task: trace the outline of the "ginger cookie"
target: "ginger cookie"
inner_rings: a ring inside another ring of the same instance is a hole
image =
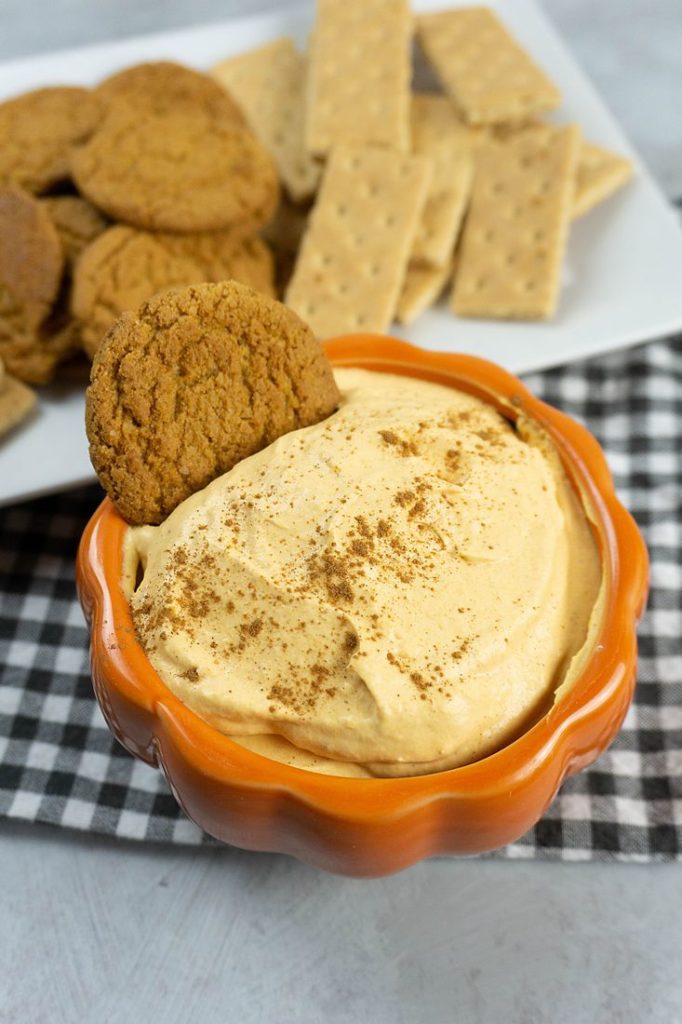
[[[20,381],[4,373],[0,361],[0,437],[3,437],[29,416],[36,406],[37,401],[35,393]]]
[[[236,228],[247,234],[268,221],[277,205],[279,193],[278,177],[272,158],[251,132],[220,109],[216,111],[211,104],[181,104],[173,110],[156,110],[125,103],[114,104],[93,137],[73,156],[72,174],[80,192],[114,219],[148,230],[177,231],[198,231]]]
[[[18,379],[33,385],[44,385],[51,381],[58,366],[76,354],[81,348],[79,325],[70,316],[66,307],[65,300],[60,298],[55,308],[43,324],[34,327],[29,324],[25,318],[16,325],[11,339],[6,345],[2,345],[3,333],[2,316],[0,312],[0,348],[7,363]]]
[[[50,196],[42,200],[51,216],[62,244],[67,266],[72,268],[84,249],[107,228],[108,222],[102,213],[86,200],[78,196],[66,196]]]
[[[69,178],[72,150],[86,141],[92,133],[100,117],[100,104],[90,90],[77,87],[48,87],[25,93],[0,104],[0,185],[17,185],[37,194],[43,193],[58,183]]]
[[[18,188],[9,187],[0,189],[0,355],[10,373],[29,383],[43,383],[49,373],[42,365],[41,325],[47,320],[57,297],[64,265],[62,247],[55,227],[46,208],[29,194]]]
[[[157,292],[172,287],[202,282],[205,275],[196,263],[185,256],[171,252],[156,240],[152,234],[121,225],[117,225],[108,229],[85,250],[75,267],[71,299],[71,312],[81,325],[81,340],[86,353],[92,358],[105,334],[120,314],[127,310],[133,310]]]
[[[60,292],[51,313],[41,327],[39,333],[39,351],[48,381],[53,376],[55,368],[83,351],[80,324],[73,316],[70,309],[70,300],[72,284],[69,275],[65,275]]]
[[[230,232],[204,232],[199,233],[159,233],[154,237],[169,251],[190,259],[202,270],[204,281],[212,282],[233,279],[275,298],[273,255],[268,245],[257,236],[235,241]]]
[[[44,385],[51,382],[59,365],[69,359],[78,352],[80,345],[77,325],[72,321],[53,332],[41,328],[32,331],[27,329],[25,333],[15,339],[14,347],[6,355],[8,366],[15,367],[15,376],[24,382],[33,385]]]
[[[293,204],[283,197],[279,207],[274,216],[261,232],[261,235],[273,250],[275,287],[278,297],[282,297],[285,293],[295,267],[298,252],[303,237],[307,228],[310,211],[310,206]]]
[[[96,96],[106,107],[122,101],[138,109],[161,113],[174,110],[183,105],[202,106],[217,116],[231,116],[237,124],[245,124],[245,119],[239,107],[225,90],[207,75],[169,60],[135,65],[113,75],[101,82],[94,91]]]
[[[266,245],[256,239],[234,242],[229,232],[190,234],[154,234],[119,225],[110,228],[86,249],[75,268],[71,302],[71,311],[81,325],[81,339],[86,352],[92,359],[103,336],[121,313],[134,309],[158,292],[174,286],[233,278],[267,293],[272,294],[272,260]]]
[[[86,398],[86,427],[92,463],[107,493],[128,523],[160,523],[178,504],[239,462],[289,431],[316,423],[333,412],[340,399],[329,362],[309,328],[290,309],[234,281],[167,291],[144,304],[136,314],[125,313],[108,332],[95,357]]]

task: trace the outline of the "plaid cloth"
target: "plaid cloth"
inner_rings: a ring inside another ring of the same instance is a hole
[[[640,666],[636,697],[619,737],[594,766],[568,781],[540,823],[520,840],[492,857],[640,861],[682,859],[682,556],[682,336],[526,377],[531,390],[586,423],[604,446],[623,502],[633,511],[647,539],[651,557],[651,598],[639,632]],[[102,495],[94,486],[0,510],[0,815],[135,839],[191,844],[214,842],[182,815],[161,773],[133,759],[112,739],[93,696],[88,667],[88,636],[74,591],[74,558],[80,533]]]

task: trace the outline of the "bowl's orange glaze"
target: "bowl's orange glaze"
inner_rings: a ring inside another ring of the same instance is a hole
[[[512,419],[522,410],[550,433],[572,479],[590,509],[606,572],[607,592],[603,623],[591,657],[571,691],[525,734],[498,752],[474,764],[426,776],[397,779],[347,779],[322,775],[282,765],[245,749],[200,719],[164,685],[136,640],[129,607],[120,585],[126,524],[105,499],[84,531],[78,554],[77,579],[81,602],[91,625],[91,662],[96,694],[112,732],[131,753],[162,768],[176,797],[188,816],[209,833],[227,843],[248,849],[283,852],[327,870],[358,876],[377,876],[397,871],[427,856],[450,853],[469,854],[487,851],[517,839],[541,818],[565,777],[591,763],[614,739],[631,701],[636,673],[636,624],[646,601],[648,569],[647,550],[633,519],[617,499],[604,457],[596,440],[577,422],[533,397],[518,379],[491,363],[469,356],[428,352],[388,337],[357,335],[329,340],[325,347],[333,364],[410,375],[467,390],[493,403]]]

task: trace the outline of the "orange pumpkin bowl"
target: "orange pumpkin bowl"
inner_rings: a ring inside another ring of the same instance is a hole
[[[428,352],[388,337],[355,335],[327,341],[326,351],[333,364],[413,376],[466,390],[491,403],[512,420],[523,410],[551,435],[572,481],[588,507],[604,565],[607,591],[602,623],[592,653],[571,691],[515,741],[476,763],[429,775],[396,779],[352,779],[327,776],[286,766],[243,748],[197,716],[165,686],[139,646],[121,584],[125,523],[107,499],[99,506],[83,534],[78,554],[77,577],[80,599],[91,626],[91,662],[95,692],[111,731],[130,753],[162,769],[173,792],[186,814],[208,833],[226,843],[251,850],[284,852],[320,868],[355,876],[384,876],[434,854],[480,854],[515,840],[537,822],[555,796],[564,778],[591,763],[614,740],[633,695],[636,669],[636,624],[646,601],[648,564],[646,548],[633,519],[616,498],[606,461],[596,440],[578,423],[532,396],[520,381],[494,364],[469,356]]]

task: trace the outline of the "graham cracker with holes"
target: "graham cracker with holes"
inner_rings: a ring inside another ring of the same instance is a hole
[[[492,10],[484,7],[468,7],[422,15],[417,20],[417,34],[425,54],[433,66],[445,89],[451,96],[464,117],[470,124],[485,124],[525,121],[559,106],[561,97],[557,88],[507,30]]]
[[[406,325],[410,324],[440,297],[452,272],[452,263],[448,262],[444,267],[431,267],[409,263],[407,269],[396,308],[395,317],[401,324]]]
[[[449,100],[444,96],[433,94],[416,94],[412,96],[411,114],[412,152],[431,160],[433,169],[429,190],[417,231],[410,259],[412,263],[441,268],[448,266],[461,225],[472,185],[474,164],[472,131],[461,121]]]
[[[211,74],[230,94],[242,109],[251,127],[274,158],[281,178],[290,197],[295,201],[302,201],[312,196],[316,190],[320,174],[320,165],[308,155],[304,143],[304,101],[306,70],[306,59],[298,52],[292,38],[282,37],[268,44],[219,63],[212,70]]]
[[[37,399],[35,392],[22,382],[4,373],[4,369],[0,362],[0,438],[6,434],[25,419],[26,419],[36,405]]]
[[[429,182],[430,164],[421,157],[403,155],[378,147],[337,147],[332,151],[286,295],[286,301],[311,327],[319,338],[347,332],[384,332],[391,323]]]
[[[476,173],[470,207],[460,246],[452,304],[459,316],[510,319],[548,319],[555,311],[558,299],[561,266],[573,200],[575,173],[580,138],[578,125],[536,125],[502,139],[489,138],[478,150]]]
[[[583,142],[579,151],[576,174],[575,191],[573,206],[573,218],[580,217],[613,194],[629,181],[633,173],[633,166],[630,160],[594,144]]]
[[[316,20],[309,55],[306,138],[308,148],[314,155],[323,156],[336,144],[382,145],[405,153],[409,148],[409,94],[411,70],[410,46],[412,23],[408,0],[365,0],[361,3],[341,0],[318,0]]]

